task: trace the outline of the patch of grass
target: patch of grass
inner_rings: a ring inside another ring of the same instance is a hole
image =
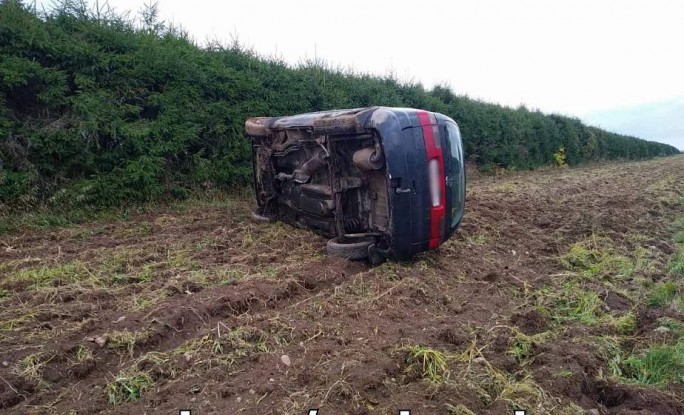
[[[93,359],[93,354],[91,349],[85,346],[81,345],[80,344],[79,348],[76,353],[76,358],[78,362],[83,362],[88,361]]]
[[[19,375],[19,376],[32,382],[43,385],[44,381],[42,375],[44,367],[51,359],[46,357],[40,353],[36,353],[27,356],[20,361],[19,362],[19,369],[14,372]]]
[[[562,368],[557,372],[553,375],[553,376],[557,378],[559,377],[566,378],[571,378],[574,374],[571,370]]]
[[[94,210],[90,208],[86,209],[77,209],[61,212],[55,210],[51,211],[25,212],[0,216],[0,235],[9,234],[14,233],[22,229],[32,229],[57,228],[74,226],[82,223],[100,220],[115,220],[119,215],[117,211],[113,209],[108,209]]]
[[[512,183],[502,183],[493,187],[494,191],[505,192],[511,192],[515,190],[516,186]]]
[[[114,235],[118,237],[144,236],[152,234],[154,229],[151,223],[141,223],[134,225],[132,224],[128,226],[123,227],[115,231]]]
[[[187,342],[172,351],[172,355],[181,355],[200,356],[208,354],[213,355],[220,358],[218,362],[230,364],[241,358],[247,357],[255,353],[268,352],[268,333],[252,327],[240,327],[230,328],[223,326],[226,329],[208,334],[198,339]]]
[[[646,300],[648,305],[651,307],[659,307],[661,308],[670,307],[684,311],[684,296],[682,295],[681,288],[674,281],[668,281],[655,285],[652,289]]]
[[[122,331],[114,331],[106,333],[104,336],[107,340],[107,347],[114,349],[125,349],[132,356],[136,344],[144,344],[152,333],[147,331],[137,332],[129,332],[127,329]]]
[[[185,342],[173,350],[172,354],[177,356],[180,355],[193,355],[201,353],[204,350],[213,346],[212,334],[208,334],[200,338]]]
[[[258,267],[258,275],[259,275],[266,279],[273,279],[277,277],[278,273],[278,268],[275,267],[271,265],[269,265],[262,267]]]
[[[583,324],[592,325],[596,324],[599,320],[602,314],[601,306],[602,302],[594,291],[585,291],[573,284],[566,284],[552,307],[552,318],[557,321],[570,320],[577,321]]]
[[[547,340],[553,336],[553,332],[544,332],[530,336],[520,332],[518,332],[512,340],[508,353],[514,356],[517,362],[522,365],[526,363],[528,358],[531,356],[533,348]]]
[[[632,335],[636,331],[637,325],[637,319],[635,314],[630,311],[622,316],[612,319],[611,323],[613,324],[619,334],[624,335]]]
[[[645,385],[659,385],[677,383],[684,383],[684,342],[680,342],[675,345],[664,345],[654,346],[646,350],[638,356],[632,356],[624,360],[621,366],[623,379]]]
[[[676,253],[672,255],[669,261],[668,265],[668,269],[670,273],[676,276],[684,276],[684,247],[679,247]]]
[[[0,331],[11,331],[25,323],[31,321],[35,319],[35,314],[29,313],[22,316],[0,322]]]
[[[242,280],[246,278],[249,274],[246,271],[235,269],[222,270],[224,269],[218,271],[219,285],[228,285],[233,284]]]
[[[521,378],[517,378],[513,375],[500,371],[487,364],[485,373],[477,377],[477,390],[478,396],[483,403],[488,406],[492,405],[499,400],[507,403],[512,407],[516,409],[523,408],[538,408],[545,399],[545,392],[534,381],[531,375],[526,375]]]
[[[402,279],[406,273],[407,268],[406,264],[397,263],[395,262],[388,261],[376,267],[371,271],[379,278],[385,279],[391,281],[397,281]],[[420,262],[422,264],[418,266],[424,266],[424,262]],[[428,271],[427,269],[423,269],[422,272]]]
[[[448,377],[447,358],[445,354],[437,350],[423,346],[415,345],[407,348],[405,361],[407,365],[406,371],[419,371],[422,377],[434,383],[441,383]]]
[[[449,414],[454,415],[477,415],[467,407],[464,405],[460,403],[459,403],[455,405],[448,404],[444,404]]]
[[[160,366],[169,361],[169,357],[167,353],[161,352],[148,352],[142,356],[138,359],[138,363],[150,362],[157,366]]]
[[[465,239],[466,243],[470,245],[485,245],[488,241],[488,236],[482,233],[478,233],[476,234],[467,236]]]
[[[39,268],[26,268],[10,273],[0,282],[0,286],[10,289],[14,287],[27,287],[36,288],[48,286],[61,286],[76,282],[82,281],[94,276],[85,263],[78,261],[79,260],[53,266],[46,266]]]
[[[174,269],[178,270],[183,269],[199,269],[200,263],[192,258],[192,254],[189,250],[181,249],[173,249],[167,251],[167,261],[170,266]]]
[[[116,274],[112,276],[111,282],[114,284],[124,284],[143,283],[151,281],[153,278],[153,267],[149,264],[144,266],[142,271],[138,273],[130,275],[128,274]]]
[[[682,229],[677,232],[676,232],[674,237],[673,238],[673,239],[675,243],[684,244],[684,229]],[[683,228],[684,226],[684,225],[682,226]]]
[[[266,343],[267,335],[261,331],[255,328],[245,327],[236,327],[221,337],[216,339],[214,343],[214,349],[220,349],[223,354],[223,347],[227,346],[237,357],[245,357],[251,352],[267,352],[268,350]]]
[[[161,296],[162,294],[155,295],[151,294],[145,295],[138,295],[133,293],[131,297],[131,306],[133,310],[139,311],[143,311],[148,309],[162,300]]]
[[[654,329],[657,331],[662,328],[666,331],[671,331],[675,333],[679,337],[684,337],[684,324],[678,321],[668,317],[662,317],[658,319],[659,328]]]
[[[140,371],[132,371],[128,373],[124,372],[118,375],[111,383],[107,384],[106,390],[109,403],[115,405],[122,404],[120,403],[134,401],[140,398],[145,390],[149,389],[154,383],[152,378],[148,373]]]
[[[128,247],[123,247],[115,250],[111,255],[105,256],[102,260],[98,270],[100,273],[107,274],[127,274],[131,272],[132,264],[137,258],[141,257],[146,254],[140,249]]]
[[[567,253],[560,258],[561,263],[566,269],[578,272],[586,278],[605,277],[613,276],[624,277],[628,277],[633,274],[636,269],[634,262],[629,258],[615,253],[613,247],[613,242],[607,238],[593,236],[583,241],[578,242],[572,245]]]

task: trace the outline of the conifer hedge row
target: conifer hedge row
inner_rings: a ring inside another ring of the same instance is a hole
[[[198,46],[183,32],[156,22],[153,10],[145,16],[144,25],[134,24],[125,16],[93,10],[81,1],[65,1],[48,13],[38,13],[16,0],[1,0],[0,5],[0,207],[22,209],[45,203],[57,206],[108,206],[164,198],[181,198],[198,188],[229,188],[248,184],[252,178],[249,145],[242,132],[245,118],[252,116],[274,116],[328,109],[378,105],[415,107],[441,112],[454,118],[461,127],[468,159],[486,170],[496,165],[507,168],[532,168],[554,162],[554,154],[563,146],[568,164],[605,159],[637,159],[679,153],[674,147],[612,133],[583,125],[578,119],[494,105],[456,95],[448,88],[439,86],[429,90],[417,83],[402,83],[392,78],[349,73],[314,60],[293,67],[275,59],[266,59],[240,47]]]

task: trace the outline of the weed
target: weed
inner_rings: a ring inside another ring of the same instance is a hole
[[[565,148],[562,144],[554,154],[553,157],[556,167],[562,168],[567,167]]]
[[[116,405],[125,402],[135,401],[141,397],[143,392],[151,387],[154,383],[151,377],[148,373],[140,371],[133,371],[129,373],[124,372],[115,378],[113,382],[109,383],[106,388],[109,403]]]
[[[428,347],[415,345],[407,348],[407,355],[405,360],[408,366],[406,371],[413,371],[420,367],[421,377],[435,383],[440,383],[444,381],[448,375],[447,358],[442,352]]]

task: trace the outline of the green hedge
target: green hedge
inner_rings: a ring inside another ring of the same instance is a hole
[[[46,15],[38,14],[14,0],[0,2],[0,205],[23,208],[45,203],[61,206],[107,206],[165,198],[177,198],[202,188],[230,188],[251,182],[251,168],[248,143],[242,134],[246,117],[284,115],[318,110],[376,105],[417,107],[442,112],[454,118],[462,128],[468,159],[485,168],[497,165],[512,168],[532,168],[551,163],[555,152],[563,145],[569,164],[598,159],[637,159],[678,153],[674,147],[611,133],[583,125],[578,119],[489,104],[461,96],[442,86],[427,90],[421,84],[405,84],[389,78],[347,73],[313,61],[294,67],[238,48],[198,47],[179,30],[163,28],[157,23],[138,28],[122,17],[111,14],[104,17],[67,1]]]

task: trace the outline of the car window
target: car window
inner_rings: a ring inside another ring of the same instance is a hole
[[[452,201],[449,212],[452,228],[458,225],[463,213],[463,204],[465,183],[462,164],[463,156],[460,132],[456,124],[450,122],[446,122],[446,138],[449,148],[449,153],[447,163],[450,167],[447,169],[451,182]]]

